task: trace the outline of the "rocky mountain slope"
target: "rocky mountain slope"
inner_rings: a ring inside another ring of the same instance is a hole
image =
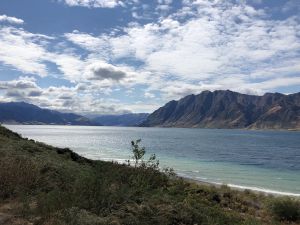
[[[197,95],[189,95],[177,101],[171,101],[148,116],[147,120],[140,125],[143,126],[176,127],[222,128],[238,128],[261,129],[293,129],[300,130],[300,93],[286,95],[278,93],[267,93],[262,96],[249,95],[228,91],[205,91]]]

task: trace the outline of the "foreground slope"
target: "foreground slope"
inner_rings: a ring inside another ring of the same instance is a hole
[[[91,122],[90,120],[83,116],[72,113],[62,113],[57,111],[46,109],[41,108],[37,106],[23,102],[10,102],[6,103],[0,103],[0,122],[5,123],[29,124],[46,124],[69,125],[100,125],[95,122]]]
[[[257,195],[248,191],[243,192],[233,191],[226,187],[219,188],[197,185],[169,175],[164,174],[155,169],[148,167],[133,167],[107,162],[88,160],[67,149],[56,148],[45,144],[21,138],[18,134],[12,132],[0,126],[0,224],[7,225],[26,225],[33,224],[56,225],[88,225],[111,224],[146,225],[161,224],[182,224],[229,225],[242,224],[246,225],[271,224],[287,224],[287,220],[292,221],[288,224],[297,224],[300,212],[296,210],[300,205],[295,201],[284,199],[278,209],[284,209],[288,216],[280,214],[274,216],[266,207],[273,198],[268,198],[262,195]]]
[[[262,96],[247,95],[227,90],[228,91],[205,91],[197,95],[190,95],[183,98],[178,101],[171,101],[148,116],[147,120],[140,125],[142,126],[180,127],[222,128],[239,128],[262,129],[300,129],[300,93],[287,95],[276,93],[267,93]]]

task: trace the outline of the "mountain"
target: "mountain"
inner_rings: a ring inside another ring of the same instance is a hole
[[[144,121],[145,121],[147,117],[150,114],[144,113],[130,113],[132,114],[114,115],[102,115],[92,118],[92,121],[99,123],[105,126],[136,126],[140,124]]]
[[[249,95],[228,91],[204,91],[197,95],[189,95],[177,101],[170,101],[164,106],[158,109],[148,116],[147,120],[140,125],[143,126],[176,127],[222,128],[237,128],[260,129],[291,129],[300,130],[300,92],[295,94],[286,95],[278,93],[267,93],[262,96]]]
[[[91,121],[87,118],[73,113],[62,113],[57,111],[46,109],[41,108],[37,106],[23,102],[10,102],[6,103],[0,103],[0,122],[3,123],[29,124],[46,124],[69,125],[101,125]]]

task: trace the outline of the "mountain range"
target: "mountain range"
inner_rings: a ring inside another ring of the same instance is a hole
[[[104,126],[137,126],[147,119],[147,118],[149,114],[147,113],[127,113],[129,114],[115,115],[100,115],[91,117],[87,116],[89,118],[93,121],[101,124]]]
[[[101,125],[83,116],[72,113],[64,113],[53,110],[45,109],[39,107],[34,105],[23,102],[9,102],[5,103],[0,103],[0,123],[21,124],[44,124],[67,125]]]
[[[58,111],[41,108],[35,105],[23,102],[8,102],[6,103],[0,103],[0,122],[8,124],[42,124],[65,125],[73,125],[102,126],[137,126],[145,120],[149,114],[145,113],[131,113],[120,115],[97,115],[92,116],[86,115],[87,116],[80,115],[73,113],[63,113]]]
[[[262,96],[250,95],[242,94],[227,90],[223,91],[204,91],[197,95],[189,95],[177,101],[174,100],[169,102],[149,115],[147,119],[140,126],[159,127],[185,127],[208,128],[236,128],[259,129],[291,129],[300,130],[300,93],[286,95],[278,93],[267,93]]]
[[[227,90],[213,91],[204,91],[197,95],[189,95],[177,101],[173,100],[158,109],[151,114],[143,113],[116,115],[104,115],[84,116],[73,113],[64,113],[53,110],[44,109],[34,105],[23,102],[16,102],[0,103],[0,122],[14,124],[44,124],[67,125],[80,125],[97,126],[101,125],[108,126],[131,126],[154,127],[180,127],[203,128],[221,128],[258,129],[283,129],[300,130],[300,93],[286,95],[278,93],[267,93],[261,96],[243,94]]]

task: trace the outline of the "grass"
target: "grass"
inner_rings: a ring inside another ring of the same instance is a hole
[[[299,201],[288,198],[281,198],[269,197],[248,191],[236,191],[224,186],[220,188],[188,182],[169,173],[163,173],[158,170],[155,155],[149,161],[137,163],[133,166],[108,162],[87,160],[68,149],[56,148],[45,144],[22,138],[18,135],[0,126],[0,220],[5,224],[81,225],[115,224],[142,225],[158,224],[169,225],[178,224],[227,225],[290,224],[299,224]],[[139,147],[137,142],[133,142],[133,148],[136,154],[134,159],[141,160],[144,154],[139,154]]]
[[[280,197],[282,198],[277,198],[271,201],[269,207],[271,211],[278,220],[285,221],[289,221],[291,222],[300,220],[300,202],[298,201],[294,201],[289,198],[285,197]]]

